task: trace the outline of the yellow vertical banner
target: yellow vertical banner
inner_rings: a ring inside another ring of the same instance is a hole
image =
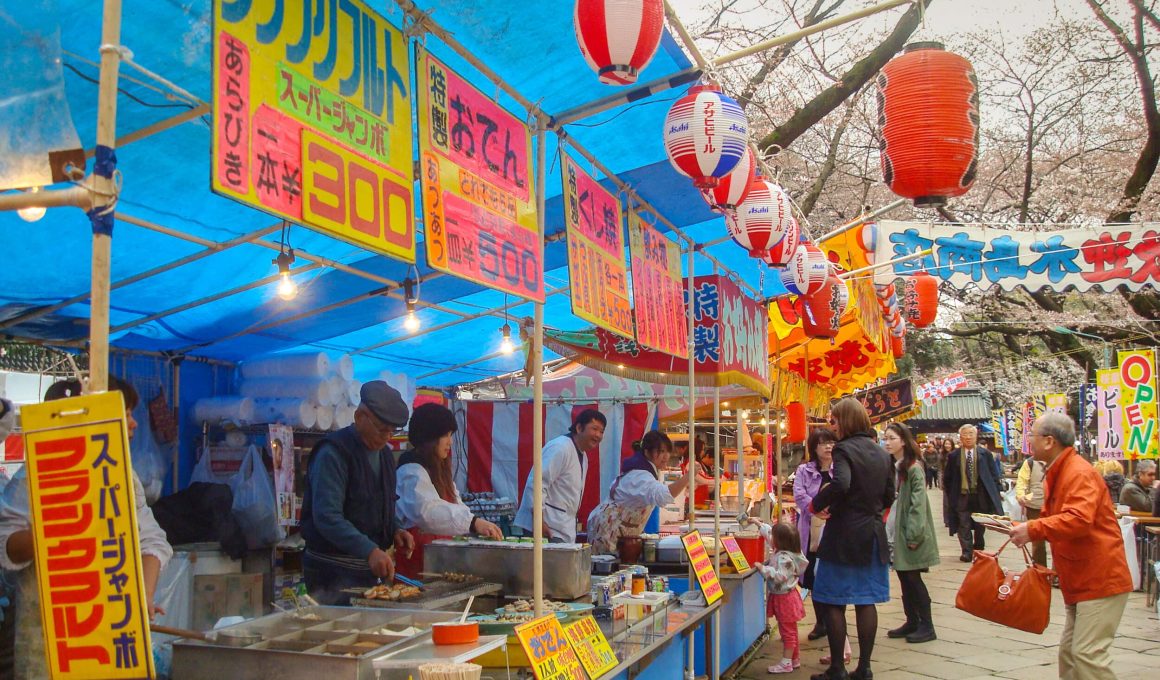
[[[1124,456],[1130,459],[1145,458],[1156,458],[1160,447],[1157,438],[1157,405],[1155,371],[1155,352],[1151,348],[1119,352],[1119,370],[1122,387],[1120,406],[1122,412],[1124,432]]]
[[[1052,411],[1067,415],[1067,407],[1068,403],[1066,394],[1057,393],[1055,394],[1045,394],[1045,411],[1050,412]]]
[[[108,392],[23,407],[22,416],[26,433],[30,520],[34,538],[37,581],[49,674],[53,680],[116,680],[154,677],[147,608],[135,510],[133,471],[129,456],[124,404],[120,392]]]

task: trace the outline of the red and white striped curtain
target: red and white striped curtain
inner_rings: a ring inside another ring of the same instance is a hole
[[[493,492],[498,497],[510,497],[518,506],[533,463],[533,404],[527,403],[474,401],[452,401],[450,405],[460,426],[453,439],[452,461],[456,484],[462,492]],[[619,473],[620,461],[632,454],[632,442],[640,439],[653,425],[656,415],[656,403],[548,404],[544,406],[544,442],[548,441],[567,432],[575,417],[588,408],[597,408],[608,418],[608,424],[599,451],[589,451],[587,478],[579,512],[580,523],[585,523],[589,512],[607,496],[609,488]]]

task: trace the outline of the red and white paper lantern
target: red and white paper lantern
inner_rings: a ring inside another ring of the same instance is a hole
[[[747,199],[753,182],[757,179],[756,174],[756,163],[751,150],[747,149],[741,161],[724,177],[720,179],[715,187],[701,190],[701,195],[713,210],[727,214],[733,211]]]
[[[820,249],[809,242],[798,246],[794,254],[780,275],[781,284],[792,294],[805,296],[815,293],[824,285],[829,274],[829,265],[827,259]]]
[[[748,128],[745,114],[736,101],[721,92],[718,86],[711,84],[692,86],[687,94],[676,101],[667,114],[664,126],[664,143],[669,160],[679,172],[693,179],[695,185],[701,189],[712,188],[740,162],[748,150]]]
[[[577,41],[587,63],[598,74],[600,82],[611,85],[623,85],[635,83],[640,72],[645,69],[657,51],[664,27],[663,0],[577,0],[574,13],[574,25]]]
[[[737,244],[748,250],[751,257],[762,258],[771,248],[782,240],[792,221],[790,200],[780,187],[759,178],[751,184],[746,200],[738,206],[733,217],[726,216],[726,222],[730,235]]]
[[[771,267],[784,267],[796,251],[800,241],[801,234],[800,227],[796,219],[791,219],[790,224],[783,238],[763,255],[762,259]]]

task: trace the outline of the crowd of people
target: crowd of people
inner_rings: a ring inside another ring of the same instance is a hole
[[[972,519],[973,514],[1004,514],[1000,493],[1004,473],[996,456],[978,442],[977,428],[967,424],[958,431],[958,441],[944,437],[919,444],[905,423],[889,423],[879,435],[859,401],[847,398],[832,405],[828,428],[814,428],[807,441],[807,460],[797,468],[794,484],[797,523],[762,527],[771,548],[768,561],[760,567],[767,580],[767,613],[778,621],[784,657],[767,671],[778,675],[801,667],[797,623],[806,617],[799,588],[809,590],[816,622],[807,639],[828,638],[829,653],[820,660],[827,668],[811,680],[869,679],[878,624],[877,605],[889,601],[889,571],[892,567],[899,581],[905,620],[885,634],[917,644],[937,640],[931,598],[922,576],[940,563],[934,515],[926,489],[942,486],[944,525],[959,542],[962,562],[972,562],[976,551],[985,549],[986,528]],[[1067,610],[1058,654],[1061,678],[1114,678],[1109,651],[1132,587],[1115,503],[1152,510],[1160,493],[1154,462],[1139,463],[1132,478],[1090,464],[1075,452],[1075,424],[1064,414],[1048,413],[1038,418],[1027,435],[1031,453],[1016,469],[1015,498],[1027,517],[1010,532],[1009,541],[1020,548],[1030,543],[1034,561],[1046,567],[1046,545],[1051,544],[1054,570]],[[845,668],[852,660],[845,613],[848,606],[854,606],[858,645],[857,664],[851,672]],[[1120,485],[1113,491],[1109,477],[1119,474]]]

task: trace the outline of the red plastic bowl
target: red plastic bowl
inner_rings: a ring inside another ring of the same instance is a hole
[[[470,621],[462,623],[456,621],[452,622],[441,622],[432,624],[432,637],[435,645],[450,645],[469,644],[479,641],[479,627],[477,621]]]

